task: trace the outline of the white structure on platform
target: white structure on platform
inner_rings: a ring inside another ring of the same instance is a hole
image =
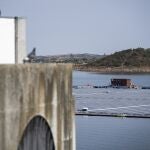
[[[26,22],[24,18],[12,17],[0,17],[0,64],[12,64],[23,63],[23,60],[26,56]]]

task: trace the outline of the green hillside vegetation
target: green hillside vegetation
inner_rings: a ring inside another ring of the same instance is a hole
[[[101,67],[105,66],[103,67],[150,67],[150,48],[146,49],[142,48],[138,48],[134,49],[129,49],[117,52],[114,53],[114,54],[106,56],[106,57],[99,59],[91,63],[87,64],[87,66]]]

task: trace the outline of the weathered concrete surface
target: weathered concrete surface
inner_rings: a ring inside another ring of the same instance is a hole
[[[0,150],[17,150],[19,144],[21,140],[25,130],[29,122],[36,116],[42,116],[48,123],[51,129],[54,138],[55,150],[75,150],[74,113],[74,103],[72,97],[72,65],[50,64],[29,64],[23,65],[19,65],[0,65]]]

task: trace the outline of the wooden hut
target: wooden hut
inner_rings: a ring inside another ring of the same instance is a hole
[[[118,79],[114,78],[116,79],[111,79],[111,86],[114,87],[122,87],[131,88],[132,84],[131,79]]]

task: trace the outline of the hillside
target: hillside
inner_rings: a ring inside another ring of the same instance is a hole
[[[98,72],[103,73],[150,73],[150,48],[148,49],[141,48],[138,48],[134,49],[129,49],[117,52],[113,53],[115,54],[108,55],[104,57],[99,59],[92,62],[90,62],[84,65],[75,65],[75,67],[73,67],[77,70],[84,71]]]
[[[87,64],[87,66],[100,67],[150,67],[150,47],[149,49],[137,48],[135,49],[129,49],[118,52],[117,52],[113,54],[97,60],[93,62]]]

